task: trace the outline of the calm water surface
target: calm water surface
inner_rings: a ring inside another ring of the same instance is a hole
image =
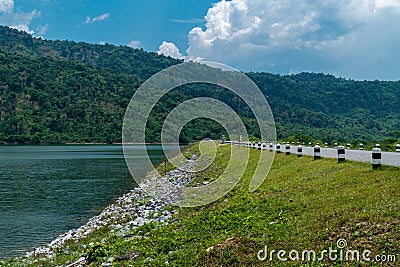
[[[114,199],[133,188],[135,184],[127,169],[121,145],[69,145],[67,146],[0,146],[0,258],[21,255],[35,247],[46,244],[60,234],[82,225],[91,217],[99,213],[101,209],[111,204]],[[149,154],[155,163],[162,159],[162,151],[160,145],[148,146]],[[137,159],[137,169],[141,168],[141,162],[147,153],[132,145],[133,156]],[[170,146],[169,149],[174,150],[177,146]],[[141,170],[143,175],[149,170]]]

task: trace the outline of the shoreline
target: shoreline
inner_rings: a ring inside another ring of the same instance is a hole
[[[104,143],[98,142],[100,143],[92,142],[94,143],[90,142],[78,143],[73,142],[69,143],[65,143],[49,144],[45,143],[37,144],[32,144],[26,143],[28,144],[16,143],[0,143],[0,147],[3,146],[53,146],[74,145],[125,145],[165,145],[170,145],[189,146],[195,143],[191,143],[187,144],[177,143],[165,143],[161,142],[143,143],[124,143],[120,142],[114,143]]]
[[[197,160],[197,155],[193,155],[182,168],[172,170],[162,177],[155,173],[148,173],[140,186],[133,189],[116,200],[110,205],[103,209],[100,214],[89,219],[87,223],[78,228],[70,230],[62,234],[46,245],[38,247],[28,252],[23,256],[15,258],[26,264],[34,264],[44,259],[47,260],[55,257],[58,251],[62,250],[69,241],[78,242],[91,234],[97,230],[107,227],[110,233],[119,237],[129,236],[131,231],[148,223],[155,223],[160,227],[165,224],[176,222],[171,218],[179,212],[176,210],[167,211],[166,208],[179,200],[180,190],[193,179],[190,170]],[[87,262],[85,255],[80,255],[79,262]],[[34,261],[30,261],[33,257]]]

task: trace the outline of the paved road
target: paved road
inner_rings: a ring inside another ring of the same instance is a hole
[[[345,158],[348,160],[362,162],[372,162],[372,152],[365,150],[349,150],[345,149]],[[390,166],[400,166],[400,153],[390,152],[382,152],[382,164]],[[321,147],[321,157],[330,158],[337,158],[337,149],[331,148],[325,148]],[[314,155],[314,147],[303,147],[303,155],[307,155],[312,156]],[[291,146],[291,153],[297,154],[297,146]],[[286,150],[281,150],[284,151]]]
[[[372,152],[365,150],[355,150],[349,149],[351,150],[345,149],[345,156],[346,160],[356,161],[361,162],[372,162]],[[381,160],[382,165],[393,166],[400,167],[400,153],[392,152],[382,152],[382,162]],[[336,158],[338,157],[337,153],[337,149],[331,148],[327,148],[321,147],[321,157],[328,158]],[[314,147],[303,146],[303,155],[314,156]],[[290,149],[291,153],[297,154],[297,146],[291,146]],[[284,154],[286,151],[285,145],[280,144],[280,151]],[[269,145],[267,142],[267,150],[269,150]],[[274,146],[274,150],[276,150],[276,146]]]

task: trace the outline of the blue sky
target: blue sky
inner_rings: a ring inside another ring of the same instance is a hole
[[[190,60],[204,60],[220,62],[245,71],[261,71],[284,74],[298,73],[304,71],[329,73],[338,76],[361,80],[400,80],[400,0],[293,0],[289,1],[277,0],[235,0],[229,1],[185,0],[71,0],[0,0],[0,25],[7,25],[49,39],[73,40],[94,43],[106,42],[118,45],[128,45]]]
[[[14,0],[0,0],[0,2],[14,2],[13,14],[20,14],[25,13],[25,18],[35,13],[28,23],[24,23],[34,35],[41,36],[47,39],[65,39],[95,43],[106,42],[119,45],[126,45],[133,41],[140,41],[139,47],[151,51],[157,51],[163,41],[173,41],[183,47],[188,45],[187,34],[194,26],[204,26],[204,16],[211,5],[212,1],[184,1],[170,0],[166,1],[126,0],[117,1],[103,0]],[[1,24],[16,25],[16,21],[9,20],[4,22],[0,19]]]

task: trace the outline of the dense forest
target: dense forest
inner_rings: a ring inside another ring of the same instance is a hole
[[[121,133],[123,117],[127,106],[136,89],[147,79],[162,69],[182,62],[175,59],[124,46],[86,44],[69,41],[51,41],[33,37],[26,33],[0,26],[0,144],[43,144],[97,142],[106,143],[121,142]],[[305,73],[284,76],[265,73],[246,73],[259,87],[267,98],[276,121],[278,137],[282,139],[319,139],[325,142],[397,142],[400,136],[400,113],[398,107],[400,100],[400,82],[378,81],[355,81],[323,74]],[[166,115],[177,105],[183,101],[197,96],[207,96],[219,99],[231,106],[243,119],[252,138],[259,138],[259,130],[249,109],[239,98],[223,88],[202,84],[178,87],[164,96],[154,109],[149,120],[147,130],[147,142],[159,142],[161,126]],[[208,137],[217,138],[224,133],[223,129],[216,123],[206,119],[197,119],[187,124],[181,134],[181,141],[185,143]]]

